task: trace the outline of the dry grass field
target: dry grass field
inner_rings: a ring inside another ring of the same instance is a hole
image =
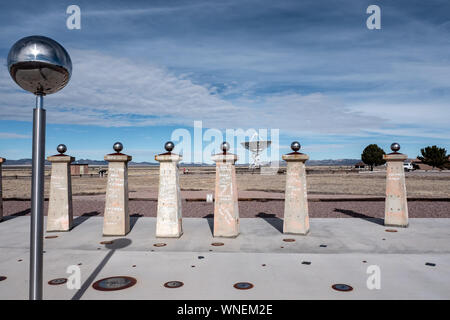
[[[371,195],[383,196],[385,191],[385,172],[346,172],[342,170],[337,170],[332,174],[328,168],[314,168],[313,173],[307,175],[308,192],[318,194]],[[406,173],[407,192],[408,196],[421,197],[450,197],[450,172],[419,172]],[[3,198],[30,198],[30,180],[31,172],[30,168],[10,169],[3,167]],[[285,174],[268,175],[240,173],[237,176],[238,190],[284,192]],[[214,167],[191,167],[188,174],[180,174],[180,182],[182,190],[214,190]],[[159,177],[158,167],[129,167],[129,191],[157,190]],[[99,168],[90,168],[90,175],[72,177],[73,195],[100,194],[105,192],[106,182],[106,177],[100,178],[97,174]],[[50,169],[46,173],[46,195],[48,197]]]

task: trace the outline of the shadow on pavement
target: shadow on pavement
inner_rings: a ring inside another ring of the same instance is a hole
[[[267,222],[273,227],[281,233],[283,233],[283,220],[275,216],[277,215],[273,214],[270,214],[263,212],[261,212],[257,214],[256,217],[264,219]]]
[[[129,239],[125,238],[113,239],[113,243],[105,245],[106,249],[111,249],[96,268],[86,280],[81,287],[75,294],[70,300],[79,300],[94,281],[103,268],[107,263],[110,259],[116,250],[124,248],[130,245],[133,242]]]
[[[354,218],[358,218],[363,219],[367,221],[381,225],[384,225],[384,219],[380,218],[377,218],[365,215],[366,214],[359,213],[352,210],[341,209],[335,208],[334,212],[337,212],[345,214]]]

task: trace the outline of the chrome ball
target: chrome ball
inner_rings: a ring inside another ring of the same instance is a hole
[[[291,143],[291,148],[294,152],[298,152],[301,148],[301,144],[297,141],[295,141]]]
[[[21,39],[14,44],[8,53],[7,64],[9,72],[14,81],[22,88],[35,94],[40,95],[52,94],[60,90],[68,84],[72,71],[72,64],[70,56],[64,48],[57,42],[47,37],[41,36],[30,36]]]
[[[230,145],[229,143],[225,141],[225,142],[222,143],[220,147],[223,152],[225,153],[230,149]]]
[[[400,144],[395,142],[391,144],[391,150],[394,152],[398,152],[400,149]]]
[[[117,151],[115,152],[120,153],[123,149],[123,144],[121,142],[118,142],[114,143],[113,147],[114,151]]]
[[[174,143],[171,141],[169,141],[165,143],[164,147],[166,151],[171,152],[174,148]]]
[[[62,144],[59,144],[56,149],[57,149],[57,150],[60,154],[64,154],[67,150],[67,149],[66,145]]]

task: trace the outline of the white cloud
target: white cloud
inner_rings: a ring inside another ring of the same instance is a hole
[[[31,137],[28,135],[20,134],[16,133],[0,132],[0,139],[26,139]]]
[[[382,120],[378,117],[365,115],[348,109],[338,99],[332,99],[320,93],[304,95],[290,93],[250,99],[244,97],[231,101],[225,100],[212,89],[194,83],[185,77],[178,77],[162,67],[134,62],[127,59],[116,58],[93,51],[71,50],[73,62],[73,76],[68,86],[56,94],[45,97],[45,106],[49,123],[92,125],[108,127],[170,125],[186,125],[191,126],[194,120],[202,120],[204,127],[227,128],[278,128],[284,133],[296,134],[301,133],[334,133],[339,134],[356,133],[362,128],[378,127]],[[0,120],[24,120],[31,121],[31,110],[34,103],[34,96],[17,88],[6,73],[1,73],[0,78]]]

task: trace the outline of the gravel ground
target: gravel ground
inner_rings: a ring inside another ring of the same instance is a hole
[[[326,202],[309,202],[309,211],[310,217],[333,218],[357,217],[362,218],[384,218],[384,201],[328,201]],[[284,201],[239,201],[240,218],[263,217],[283,217],[284,205]],[[450,201],[411,201],[408,203],[409,217],[414,218],[450,218]],[[183,201],[183,217],[212,217],[214,209],[213,204],[202,201]],[[88,216],[103,215],[104,207],[104,202],[96,200],[77,200],[73,200],[74,215],[79,216],[83,215]],[[142,201],[136,200],[129,202],[130,215],[155,217],[157,209],[157,201]],[[30,201],[4,201],[4,215],[25,215],[30,213]],[[47,210],[47,206],[48,202],[46,200],[45,205],[45,213]]]

